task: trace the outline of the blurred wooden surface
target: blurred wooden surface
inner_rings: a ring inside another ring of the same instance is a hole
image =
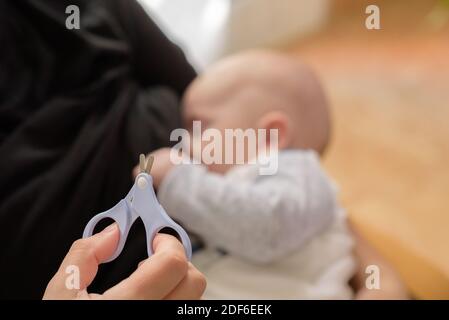
[[[324,82],[332,107],[334,122],[334,131],[332,144],[325,158],[325,166],[341,187],[341,198],[350,215],[351,219],[383,254],[394,263],[415,295],[422,298],[449,298],[449,30],[445,27],[436,29],[427,19],[433,1],[402,1],[402,14],[397,4],[388,6],[385,1],[380,1],[382,31],[368,30],[364,28],[364,5],[348,5],[348,1],[338,1],[327,28],[324,32],[296,45],[291,51],[304,61],[314,66]]]

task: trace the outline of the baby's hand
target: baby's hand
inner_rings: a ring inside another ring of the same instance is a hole
[[[158,188],[160,184],[168,173],[174,166],[170,158],[170,154],[171,150],[170,148],[161,148],[149,154],[153,156],[154,160],[152,168],[150,173],[153,179],[154,188]],[[136,177],[140,173],[140,169],[138,165],[133,169],[133,176]]]

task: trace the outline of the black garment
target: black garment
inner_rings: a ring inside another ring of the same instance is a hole
[[[169,144],[169,132],[180,125],[178,99],[195,75],[182,52],[165,37],[134,0],[0,0],[0,272],[2,279],[0,286],[0,298],[41,298],[48,282],[54,274],[73,241],[81,236],[85,225],[92,216],[111,207],[124,196],[132,185],[131,172],[139,153],[149,151]],[[146,255],[145,235],[141,224],[131,230],[123,255],[114,262],[103,266],[91,290],[100,292],[127,276]],[[67,5],[79,5],[81,16],[81,30],[68,30],[65,25]]]

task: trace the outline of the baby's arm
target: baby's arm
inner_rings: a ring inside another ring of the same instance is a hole
[[[257,263],[267,263],[282,257],[299,248],[306,241],[331,224],[334,217],[336,203],[332,187],[323,175],[317,175],[312,168],[304,168],[300,182],[280,167],[278,173],[273,176],[259,176],[255,182],[235,181],[224,176],[208,172],[205,167],[198,165],[182,165],[173,168],[163,180],[158,193],[160,202],[171,216],[183,224],[186,228],[202,237],[208,245],[223,249],[232,254]]]

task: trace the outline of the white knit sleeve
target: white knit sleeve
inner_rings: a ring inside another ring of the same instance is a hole
[[[277,174],[272,176],[261,176],[254,181],[235,181],[224,176],[209,172],[201,165],[181,165],[174,168],[163,180],[158,193],[159,200],[170,216],[177,220],[187,229],[203,238],[207,245],[225,250],[229,253],[256,263],[268,263],[285,256],[302,246],[304,242],[331,224],[334,218],[336,203],[333,187],[317,166],[309,161],[302,161],[293,166],[287,164],[282,166]]]

